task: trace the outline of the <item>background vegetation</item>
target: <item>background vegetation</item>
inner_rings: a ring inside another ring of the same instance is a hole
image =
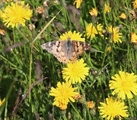
[[[31,120],[37,119],[46,120],[68,120],[66,119],[75,120],[83,118],[85,120],[94,120],[103,119],[99,111],[98,107],[107,97],[111,95],[111,91],[109,88],[109,81],[113,75],[117,74],[120,70],[132,73],[137,74],[137,66],[136,43],[131,43],[131,33],[137,33],[136,28],[136,9],[134,9],[133,4],[131,0],[83,0],[80,7],[77,10],[73,0],[62,1],[52,0],[48,1],[36,0],[25,0],[25,3],[29,5],[31,10],[33,10],[33,14],[29,21],[26,21],[26,25],[15,28],[7,27],[1,19],[0,24],[0,29],[4,30],[4,34],[0,36],[0,96],[2,101],[5,97],[4,103],[0,107],[0,119]],[[41,45],[46,42],[59,39],[59,36],[68,31],[75,31],[79,32],[86,38],[86,42],[88,43],[99,52],[87,52],[82,56],[90,69],[89,74],[80,86],[82,98],[74,103],[70,103],[65,111],[60,110],[58,107],[52,105],[53,103],[53,97],[49,96],[50,87],[55,87],[58,81],[63,81],[61,71],[66,65],[61,63],[52,55],[47,52],[42,50]],[[86,26],[90,23],[96,25],[100,23],[103,26],[102,35],[98,34],[93,38],[87,36]],[[113,35],[106,30],[110,25],[119,28],[119,32],[122,33],[120,40],[123,42],[114,42],[111,38]],[[131,103],[133,114],[129,114],[129,118],[136,118],[137,114],[136,103],[136,98],[134,98]],[[93,101],[95,105],[94,109],[89,109],[83,105],[83,100],[89,101]],[[111,11],[104,15],[104,3],[110,4]],[[97,8],[98,12],[97,16],[92,15],[88,12],[93,8]],[[5,6],[11,2],[6,3],[6,1],[0,3],[2,7],[7,7]],[[120,18],[121,13],[125,13],[127,17],[124,19]],[[39,13],[38,7],[41,7],[43,13]],[[61,12],[57,15],[56,15],[59,11]]]

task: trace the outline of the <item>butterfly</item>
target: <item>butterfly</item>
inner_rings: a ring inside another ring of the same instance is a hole
[[[48,50],[47,51],[55,56],[58,60],[59,61],[63,63],[69,63],[67,62],[71,61],[73,62],[77,60],[79,56],[83,54],[84,52],[85,51],[90,49],[90,44],[87,44],[89,43],[73,40],[72,41],[69,37],[67,40],[61,40],[49,42],[45,43],[41,45],[42,49]]]

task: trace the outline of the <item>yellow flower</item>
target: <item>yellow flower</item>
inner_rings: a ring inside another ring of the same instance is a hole
[[[86,32],[88,39],[90,36],[90,39],[93,39],[94,38],[97,33],[98,35],[98,33],[95,27],[92,23],[91,23],[87,25],[86,28]]]
[[[131,33],[131,42],[133,43],[137,43],[137,34],[135,33]]]
[[[75,5],[76,3],[76,8],[79,8],[82,2],[82,0],[75,0],[73,4]]]
[[[119,98],[125,99],[126,97],[128,98],[132,98],[134,93],[134,95],[137,95],[137,76],[135,75],[133,74],[135,73],[130,73],[119,71],[119,73],[112,77],[112,81],[111,79],[109,85],[110,89],[113,89],[112,95],[116,95],[114,94],[118,95]]]
[[[79,59],[81,60],[78,60],[75,62],[74,63],[70,62],[68,63],[66,68],[63,68],[62,75],[63,73],[63,77],[66,81],[70,80],[72,84],[76,83],[77,82],[81,83],[82,81],[83,80],[84,80],[86,76],[87,76],[89,71],[89,67],[86,67],[86,64],[85,64],[83,59]]]
[[[91,109],[92,109],[96,106],[95,105],[93,101],[87,101],[86,104],[87,102],[87,107]]]
[[[107,4],[105,2],[104,9],[104,10],[105,15],[108,11],[108,14],[111,10],[111,7]]]
[[[121,15],[119,17],[123,19],[126,19],[127,17],[125,13],[121,13]]]
[[[103,30],[103,26],[101,24],[97,24],[97,29],[98,35],[99,33],[102,37],[103,36],[102,32]]]
[[[29,6],[24,4],[24,1],[19,2],[13,3],[12,1],[11,5],[9,5],[6,7],[2,16],[4,22],[7,27],[11,26],[12,28],[17,27],[20,25],[25,26],[25,22],[26,20],[30,20],[30,18],[32,15],[32,10],[30,10]]]
[[[79,100],[82,96],[79,94],[77,94],[74,98],[75,100]]]
[[[122,42],[120,38],[122,37],[122,33],[119,32],[119,28],[118,27],[114,27],[110,26],[108,28],[108,32],[111,33],[111,40],[115,43],[120,42],[121,43]]]
[[[137,0],[136,0],[132,2],[133,4],[134,9],[136,9],[137,7]]]
[[[5,97],[2,101],[0,98],[0,106],[2,106],[2,105],[5,101]]]
[[[66,82],[60,83],[59,81],[57,84],[57,88],[53,88],[53,86],[50,91],[50,95],[55,97],[54,100],[54,101],[53,105],[57,105],[56,106],[61,108],[62,109],[66,109],[67,108],[67,104],[71,101],[73,102],[76,100],[74,98],[78,93],[74,91],[78,88],[72,88],[72,86],[70,82],[68,81]]]
[[[123,117],[128,117],[127,110],[127,106],[124,105],[124,102],[123,102],[119,100],[115,100],[109,97],[110,98],[106,98],[106,103],[100,102],[101,106],[99,107],[100,113],[103,118],[106,118],[106,120],[113,120],[118,117],[120,120],[122,116]]]
[[[109,52],[111,52],[111,47],[109,45],[107,48],[108,53]]]
[[[92,39],[94,38],[96,34],[98,34],[102,36],[103,36],[102,32],[103,30],[103,26],[101,24],[97,24],[96,28],[92,23],[89,23],[86,27],[86,34],[89,39],[89,36],[91,40]]]
[[[71,40],[75,40],[84,42],[85,40],[85,38],[81,38],[82,34],[81,35],[78,31],[77,34],[75,30],[74,32],[69,31],[65,33],[60,36],[60,40],[68,40],[66,39],[71,38]]]
[[[95,18],[98,14],[98,12],[97,8],[92,8],[89,13],[90,13],[91,16],[95,16]]]
[[[55,105],[61,109],[62,110],[66,110],[67,108],[68,103],[63,103],[60,101],[54,99],[54,101],[53,105]]]

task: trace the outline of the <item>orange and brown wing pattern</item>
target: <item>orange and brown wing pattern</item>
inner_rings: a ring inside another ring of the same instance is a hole
[[[90,49],[90,45],[87,43],[79,41],[72,41],[69,39],[65,41],[58,41],[48,42],[41,45],[42,48],[46,50],[50,53],[54,55],[58,60],[59,61],[65,63],[67,63],[69,61],[73,61],[77,60],[78,57],[84,53],[84,51],[88,50]]]

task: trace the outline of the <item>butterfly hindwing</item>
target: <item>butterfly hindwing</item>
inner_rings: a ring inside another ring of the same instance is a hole
[[[72,49],[73,47],[71,60],[73,60],[74,58],[78,59],[77,58],[84,53],[84,51],[91,49],[90,48],[90,44],[84,42],[78,41],[72,41],[72,47],[73,45]]]

